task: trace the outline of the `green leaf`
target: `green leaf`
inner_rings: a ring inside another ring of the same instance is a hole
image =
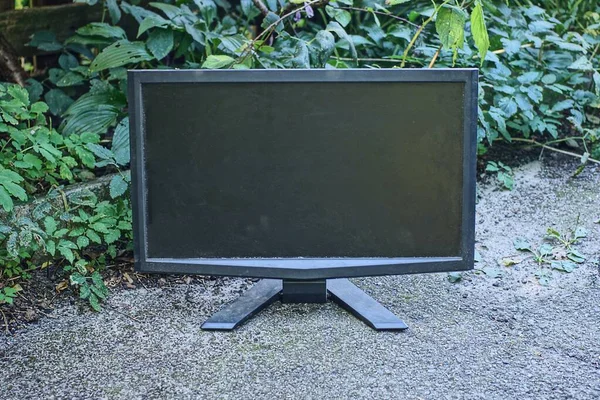
[[[149,34],[149,38],[146,43],[147,48],[151,53],[157,60],[161,60],[169,54],[173,50],[174,42],[173,31],[164,29],[155,29]]]
[[[61,87],[66,87],[75,86],[81,84],[85,79],[81,74],[74,72],[68,72],[62,76],[57,82],[55,82],[56,86]]]
[[[145,32],[149,29],[157,27],[162,28],[169,25],[169,21],[158,15],[154,15],[144,19],[140,25],[138,31],[137,36],[138,38]]]
[[[58,248],[59,253],[66,259],[71,263],[73,262],[75,257],[73,252],[70,248],[66,247],[63,247],[59,245]]]
[[[50,235],[52,235],[57,229],[57,224],[56,220],[52,217],[48,216],[44,218],[44,224],[46,229],[46,233]]]
[[[116,174],[111,180],[109,187],[110,191],[110,195],[113,199],[122,195],[127,191],[128,185],[120,174]]]
[[[271,25],[276,24],[275,27],[275,32],[279,32],[283,30],[284,26],[282,21],[278,15],[271,11],[265,16],[261,25],[262,28],[265,29],[269,28]]]
[[[135,64],[144,61],[148,61],[153,59],[146,49],[144,42],[130,42],[126,40],[120,40],[105,48],[94,60],[90,66],[90,72],[96,72],[129,64]]]
[[[483,64],[486,55],[490,45],[490,41],[485,22],[482,5],[480,1],[476,1],[475,6],[472,12],[471,17],[471,32],[476,46],[479,52],[481,59],[481,64]]]
[[[47,104],[43,102],[37,102],[33,104],[32,103],[30,110],[33,113],[38,114],[42,114],[48,111],[49,108]]]
[[[219,69],[223,68],[228,67],[236,61],[232,57],[225,55],[209,55],[204,62],[201,67],[207,69]]]
[[[456,283],[462,280],[462,274],[458,272],[451,272],[450,274],[449,272],[447,277],[450,283]]]
[[[351,19],[351,14],[347,11],[332,7],[328,5],[326,7],[326,11],[328,15],[332,18],[333,18],[343,27],[345,27],[350,23]]]
[[[592,63],[588,58],[587,56],[582,56],[574,62],[567,67],[570,69],[584,71],[594,71],[594,68]]]
[[[9,212],[13,210],[14,204],[10,196],[4,187],[0,186],[0,204],[6,212]]]
[[[117,24],[121,18],[121,11],[118,5],[117,4],[117,0],[105,0],[105,3],[109,11],[109,14],[111,18],[113,25]]]
[[[92,22],[77,30],[76,33],[85,36],[99,36],[112,39],[126,39],[126,34],[124,30],[120,27],[100,22]]]
[[[464,34],[466,19],[466,15],[464,11],[457,7],[445,5],[439,9],[436,19],[436,30],[440,38],[441,43],[446,48],[456,50],[463,47],[464,41]]]
[[[58,89],[50,89],[44,96],[44,101],[48,104],[50,111],[53,115],[58,116],[62,115],[69,107],[73,103],[73,99],[66,95],[62,90]]]
[[[88,229],[86,233],[86,235],[91,241],[95,243],[100,244],[102,243],[102,240],[100,236],[94,231],[90,229]]]
[[[567,257],[570,260],[577,263],[583,263],[585,260],[586,259],[584,255],[578,251],[574,249],[573,249],[568,252]]]
[[[89,143],[85,146],[95,155],[99,158],[103,160],[107,160],[111,161],[114,160],[114,153],[110,150],[98,144],[94,143]]]
[[[22,187],[17,184],[13,182],[7,181],[3,182],[0,182],[0,183],[12,196],[17,198],[22,201],[26,201],[28,197],[26,192]]]
[[[353,58],[357,59],[357,52],[351,37],[347,33],[345,30],[338,22],[330,21],[326,28],[327,31],[331,31],[337,34],[339,38],[347,41],[350,47],[350,50]]]
[[[110,230],[109,233],[105,234],[104,237],[105,242],[108,244],[114,243],[116,241],[121,237],[121,232],[118,230]]]
[[[410,0],[386,0],[385,3],[386,5],[391,6],[392,6],[409,2]]]
[[[49,240],[45,242],[46,247],[46,251],[51,255],[54,256],[56,252],[56,243],[53,241]]]
[[[525,251],[531,251],[531,246],[529,242],[525,239],[521,237],[517,237],[513,242],[513,244],[516,250]]]
[[[91,293],[89,297],[89,303],[92,308],[93,309],[98,312],[102,311],[101,310],[101,306],[100,308],[98,297],[95,294]]]
[[[573,262],[569,261],[555,261],[551,263],[551,267],[556,270],[568,273],[570,273],[577,268],[577,264]]]
[[[18,85],[10,85],[7,90],[7,93],[17,100],[23,105],[28,107],[30,103],[29,98],[29,94],[26,89]]]
[[[129,117],[126,117],[118,124],[115,130],[112,142],[112,152],[117,163],[123,166],[127,165],[130,161],[130,153],[129,130]]]
[[[91,294],[90,286],[88,285],[82,285],[80,288],[80,298],[83,299],[87,299]]]
[[[83,249],[89,246],[90,241],[88,237],[84,236],[79,236],[77,239],[77,245],[79,249]]]
[[[325,65],[335,50],[335,39],[331,32],[324,30],[320,30],[315,37],[315,40],[318,46],[317,53],[317,63],[321,66]]]

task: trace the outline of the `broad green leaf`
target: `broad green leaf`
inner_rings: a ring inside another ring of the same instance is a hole
[[[385,3],[386,5],[391,6],[392,6],[409,2],[410,0],[386,0]]]
[[[52,217],[48,216],[44,218],[44,223],[46,230],[47,235],[52,235],[57,229],[57,224],[56,220]]]
[[[95,243],[100,244],[102,243],[102,240],[98,234],[94,231],[90,229],[88,229],[86,233],[86,235],[91,241]]]
[[[94,60],[90,66],[90,71],[95,72],[130,64],[135,64],[144,61],[148,61],[153,59],[146,49],[144,42],[130,42],[126,40],[120,40],[102,50],[102,51]]]
[[[320,30],[315,37],[316,44],[318,45],[317,52],[317,63],[321,66],[327,63],[331,55],[335,49],[335,39],[331,32],[324,30]]]
[[[475,6],[472,12],[471,17],[471,30],[475,44],[479,52],[481,59],[481,63],[482,65],[490,45],[490,41],[485,22],[482,5],[480,1],[476,1]]]
[[[531,246],[529,242],[525,239],[521,237],[517,237],[513,242],[513,244],[516,250],[527,251],[531,251]]]
[[[145,32],[149,29],[157,27],[159,28],[163,28],[169,25],[169,21],[157,15],[153,15],[155,16],[148,17],[143,20],[139,27],[137,35],[138,38]]]
[[[34,155],[29,153],[28,153],[23,156],[23,160],[29,164],[34,168],[39,170],[40,169],[41,169],[43,164],[41,159]]]
[[[582,56],[574,62],[567,67],[570,69],[584,71],[594,71],[594,67],[592,63],[588,58],[587,56]]]
[[[119,114],[119,110],[113,106],[102,104],[93,109],[73,115],[67,119],[63,129],[63,133],[68,135],[75,134],[81,134],[87,132],[91,133],[104,134],[110,126],[112,126],[116,121]]]
[[[116,174],[111,180],[109,187],[110,191],[110,195],[113,199],[120,196],[126,192],[128,187],[128,185],[120,174]]]
[[[117,0],[105,0],[105,3],[108,9],[113,25],[115,25],[120,21],[121,17],[121,11],[118,5],[117,4]]]
[[[82,299],[86,299],[91,296],[91,291],[89,285],[82,285],[80,289],[80,298]]]
[[[82,285],[86,283],[86,278],[78,272],[76,272],[70,275],[70,281],[72,285]]]
[[[462,278],[462,274],[458,272],[452,272],[447,275],[449,282],[454,283],[455,283],[459,282]]]
[[[118,124],[115,130],[112,142],[112,150],[114,157],[118,164],[123,166],[128,164],[130,160],[130,153],[129,130],[129,117],[126,117]]]
[[[464,43],[464,34],[466,19],[466,13],[460,8],[452,6],[442,6],[438,12],[436,19],[436,30],[440,38],[442,45],[447,48],[456,51],[458,48],[462,48]]]
[[[98,158],[105,160],[111,160],[111,162],[114,158],[114,155],[112,151],[98,144],[92,143],[88,143],[86,146],[89,150],[93,152]]]
[[[331,31],[337,34],[339,38],[347,41],[350,47],[351,54],[353,58],[357,58],[357,54],[356,49],[352,40],[345,30],[338,22],[330,21],[326,28],[327,31]]]
[[[101,310],[101,306],[99,304],[99,300],[97,296],[95,294],[91,293],[89,297],[89,303],[92,308],[93,309],[98,312],[102,311]]]
[[[231,66],[235,61],[232,57],[225,55],[211,55],[206,58],[204,63],[202,64],[202,68],[209,69],[219,69]]]
[[[13,210],[14,204],[10,196],[6,190],[1,185],[0,188],[0,204],[6,212],[9,212]]]
[[[326,7],[326,12],[330,17],[335,19],[342,27],[345,27],[350,23],[351,19],[351,14],[347,11],[332,7],[328,5]]]
[[[89,36],[100,36],[106,38],[117,39],[126,39],[126,34],[124,30],[120,27],[100,22],[93,22],[80,28],[76,31],[78,35]]]
[[[13,182],[7,181],[3,182],[1,182],[1,185],[13,196],[17,198],[22,201],[26,201],[28,197],[26,192],[22,187],[17,184]]]
[[[66,259],[71,263],[73,262],[75,257],[73,252],[70,248],[66,247],[63,247],[59,245],[57,248],[59,253]]]
[[[80,74],[75,72],[70,71],[63,75],[60,79],[55,82],[56,86],[61,87],[67,87],[79,85],[83,82],[85,78]]]
[[[44,101],[48,104],[50,111],[53,115],[58,116],[62,115],[69,107],[73,103],[73,99],[66,95],[62,90],[58,89],[50,89],[44,96]]]
[[[157,60],[161,60],[169,54],[173,49],[174,44],[173,31],[165,29],[156,29],[149,33],[149,38],[146,43],[148,49]]]
[[[79,236],[77,239],[77,244],[79,248],[79,249],[83,249],[87,247],[89,245],[90,241],[88,237],[84,236]]]
[[[47,104],[43,102],[37,102],[33,104],[32,104],[30,108],[30,111],[33,113],[38,114],[42,114],[48,111],[49,108]]]
[[[110,230],[109,233],[108,233],[104,235],[104,239],[107,244],[110,244],[116,242],[121,236],[121,232],[118,230]]]
[[[181,14],[181,9],[178,7],[174,5],[156,2],[150,2],[149,4],[153,7],[160,9],[166,15],[168,19],[172,20],[176,18],[177,16]]]
[[[26,89],[20,86],[16,85],[10,85],[7,90],[8,94],[25,106],[29,106],[30,103],[29,98],[29,94]]]
[[[270,26],[275,25],[274,27],[276,32],[279,32],[283,30],[284,26],[282,21],[278,15],[273,12],[270,11],[265,17],[262,22],[261,27],[264,29],[268,29]]]

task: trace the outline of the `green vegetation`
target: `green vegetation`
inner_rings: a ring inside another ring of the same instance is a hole
[[[28,44],[41,50],[59,53],[55,63],[43,76],[29,79],[25,89],[11,84],[0,85],[0,204],[4,211],[0,226],[0,279],[29,276],[27,272],[49,262],[60,266],[71,283],[95,310],[107,293],[99,273],[109,260],[131,247],[131,214],[127,191],[129,154],[126,82],[128,68],[323,68],[480,67],[479,153],[483,155],[497,141],[538,146],[578,156],[582,167],[600,159],[600,6],[591,2],[560,0],[504,2],[483,0],[447,1],[399,0],[310,0],[241,0],[238,5],[224,0],[150,2],[145,6],[119,0],[103,0],[104,20],[79,27],[73,35],[60,43],[52,32],[37,32]],[[88,190],[66,197],[63,186],[111,173],[110,202],[100,200]],[[487,168],[507,190],[513,187],[512,170],[502,163],[490,161]],[[14,299],[18,280],[0,284],[0,304]],[[42,198],[30,217],[15,212],[15,206],[35,198]],[[543,264],[547,252],[527,247]],[[90,257],[90,247],[103,256]],[[93,6],[98,0],[87,0]]]

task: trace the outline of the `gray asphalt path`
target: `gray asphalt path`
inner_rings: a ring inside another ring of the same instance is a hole
[[[200,331],[202,321],[247,287],[245,281],[233,279],[224,287],[197,284],[113,292],[109,306],[101,314],[81,310],[65,303],[54,312],[56,319],[46,318],[13,336],[0,338],[0,399],[122,398],[283,399],[572,399],[600,399],[600,280],[598,262],[600,243],[600,195],[600,169],[590,169],[576,179],[568,179],[572,164],[553,161],[529,163],[517,169],[515,191],[499,191],[494,184],[480,185],[481,198],[477,210],[477,247],[482,259],[459,283],[450,283],[445,274],[369,278],[354,280],[358,285],[403,319],[411,328],[403,333],[375,332],[335,305],[273,305],[232,334]],[[540,286],[535,275],[543,268],[513,249],[512,240],[519,235],[539,244],[548,226],[563,230],[579,217],[589,236],[577,247],[589,259],[571,274],[555,272],[548,286]],[[519,263],[506,268],[499,259],[513,258]]]

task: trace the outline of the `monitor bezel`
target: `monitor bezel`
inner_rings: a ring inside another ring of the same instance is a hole
[[[200,274],[207,275],[306,280],[368,276],[459,271],[473,269],[474,260],[476,162],[477,129],[478,69],[447,69],[413,69],[275,70],[128,70],[128,89],[131,149],[131,199],[133,210],[133,231],[135,270],[146,273]],[[348,258],[150,258],[147,253],[146,206],[146,187],[142,91],[145,84],[168,83],[212,83],[217,82],[237,83],[310,82],[403,82],[420,83],[443,82],[461,82],[465,84],[464,99],[463,166],[461,254],[455,257]]]

